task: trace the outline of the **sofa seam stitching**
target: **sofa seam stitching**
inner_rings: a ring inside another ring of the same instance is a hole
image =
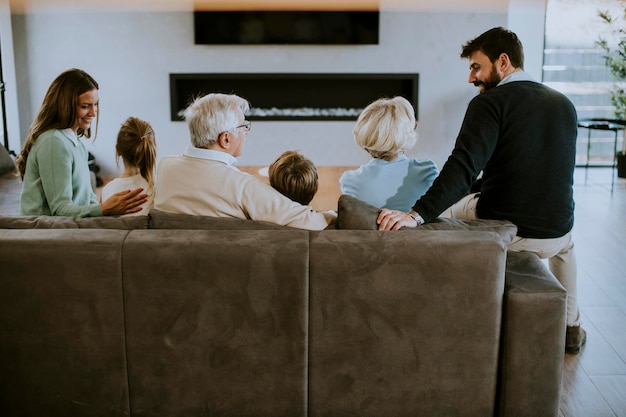
[[[126,241],[132,231],[132,230],[127,232],[122,241],[122,245],[120,255],[120,263],[121,269],[120,274],[121,278],[122,300],[123,328],[124,326],[124,349],[125,357],[126,375],[128,395],[129,416],[132,416],[132,404],[131,387],[129,363],[128,344],[127,316],[126,313],[126,296],[124,274],[124,256]]]
[[[307,284],[306,301],[307,312],[306,319],[306,326],[307,330],[306,337],[306,383],[305,416],[309,416],[310,398],[310,346],[311,318],[310,320],[311,312],[311,260],[311,249],[312,233],[308,232],[307,268],[306,280]]]

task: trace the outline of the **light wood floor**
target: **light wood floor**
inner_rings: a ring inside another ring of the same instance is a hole
[[[610,194],[611,172],[609,168],[590,168],[587,184],[584,179],[584,169],[578,168],[575,177],[576,218],[573,232],[578,263],[578,294],[583,326],[588,335],[587,343],[579,355],[565,355],[562,397],[560,411],[562,417],[626,417],[626,179],[617,179],[613,195]]]
[[[588,332],[588,342],[579,355],[564,355],[564,370],[560,417],[626,417],[626,179],[617,179],[613,195],[611,195],[611,170],[607,168],[589,168],[588,179],[585,184],[584,169],[578,168],[575,175],[576,220],[574,234],[578,260],[579,280],[579,297],[583,326]],[[319,167],[320,188],[312,205],[319,210],[335,209],[339,191],[337,181],[342,172],[352,167]],[[0,178],[0,214],[16,215],[19,211],[19,190]],[[257,175],[259,167],[241,167],[241,169]]]

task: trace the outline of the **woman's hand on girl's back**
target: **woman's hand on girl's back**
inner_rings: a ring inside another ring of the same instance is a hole
[[[134,213],[140,211],[142,208],[142,204],[146,202],[148,195],[143,193],[143,188],[136,188],[138,189],[124,191],[114,194],[101,204],[103,215],[120,215]]]

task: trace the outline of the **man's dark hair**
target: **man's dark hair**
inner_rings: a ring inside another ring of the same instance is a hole
[[[474,51],[483,51],[493,64],[502,53],[506,53],[514,67],[523,69],[524,59],[523,47],[516,34],[502,27],[496,27],[485,32],[479,36],[463,45],[462,49],[461,58],[468,58]]]

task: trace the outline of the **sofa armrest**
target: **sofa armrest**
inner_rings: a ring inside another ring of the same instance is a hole
[[[535,254],[509,251],[507,257],[505,283],[498,391],[498,416],[558,416],[559,408],[565,344],[566,312],[566,291],[544,264]]]

